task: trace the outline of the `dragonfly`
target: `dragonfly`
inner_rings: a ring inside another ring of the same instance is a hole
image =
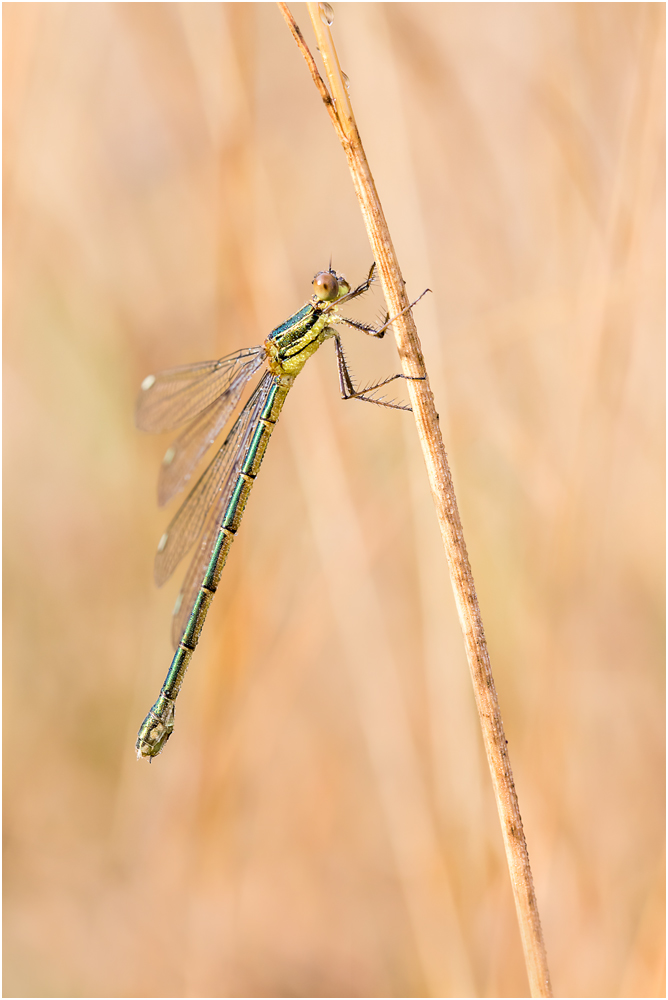
[[[424,378],[396,374],[361,389],[355,387],[335,324],[344,324],[380,339],[397,316],[378,327],[341,315],[339,308],[366,293],[374,282],[374,263],[363,283],[354,288],[330,266],[313,277],[313,294],[309,302],[272,331],[263,344],[214,360],[170,369],[144,378],[136,408],[136,424],[142,431],[161,434],[183,428],[163,457],[158,480],[158,502],[162,506],[186,487],[200,459],[224,429],[240,401],[245,385],[264,368],[262,375],[217,452],[190,491],[158,542],[153,574],[158,587],[167,581],[188,551],[198,542],[172,614],[172,643],[176,650],[160,693],[139,729],[136,745],[137,757],[151,760],[161,752],[174,729],[175,702],[200,635],[269,440],[292,385],[307,361],[328,338],[334,341],[342,399],[358,399],[409,412],[411,407],[376,396],[377,391],[399,378]],[[398,314],[411,309],[426,292]]]

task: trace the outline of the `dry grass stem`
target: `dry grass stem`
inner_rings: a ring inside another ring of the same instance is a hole
[[[404,373],[414,379],[407,382],[447,558],[470,669],[479,717],[499,813],[532,996],[552,996],[545,948],[517,796],[474,583],[447,458],[412,311],[405,311],[409,302],[394,248],[358,131],[330,30],[331,17],[320,4],[309,2],[308,6],[331,92],[326,88],[300,31],[285,4],[278,5],[308,65],[344,149],[369,236],[389,312],[398,317],[393,326]]]

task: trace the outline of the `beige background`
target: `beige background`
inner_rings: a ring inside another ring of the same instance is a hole
[[[255,345],[306,300],[314,272],[332,262],[353,281],[364,277],[371,258],[341,151],[303,64],[274,4],[3,4],[5,94],[4,556],[5,986],[10,996],[523,996],[527,987],[501,840],[444,559],[410,415],[340,401],[331,345],[309,363],[285,406],[178,707],[176,735],[152,767],[134,761],[134,735],[170,664],[169,616],[180,578],[154,591],[151,557],[170,513],[155,508],[156,468],[169,441],[141,436],[132,425],[138,383],[150,371]],[[535,877],[555,991],[560,996],[663,996],[663,551],[664,4],[347,4],[335,6],[335,31],[359,122],[411,295],[432,287],[416,314],[453,470],[489,641]],[[350,330],[344,334],[350,364],[361,381],[398,370],[395,348]],[[373,318],[384,309],[378,290],[355,315]],[[293,11],[311,40],[305,4]]]

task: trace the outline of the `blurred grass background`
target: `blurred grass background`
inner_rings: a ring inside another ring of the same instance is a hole
[[[169,515],[154,506],[156,471],[168,440],[143,437],[133,427],[134,396],[146,373],[256,344],[309,297],[311,276],[330,261],[353,282],[364,278],[371,257],[343,157],[312,83],[274,4],[4,3],[4,996],[523,996],[528,992],[502,844],[440,540],[410,415],[339,401],[333,349],[326,346],[304,370],[281,417],[178,706],[176,734],[151,768],[134,760],[134,736],[170,662],[169,618],[179,579],[158,593],[152,586],[152,554]],[[361,132],[412,297],[431,286],[416,314],[453,470],[486,628],[529,845],[555,991],[558,996],[664,996],[664,883],[664,4],[349,3],[335,6],[335,32]],[[361,381],[398,370],[395,349],[350,330],[343,335],[353,370]],[[305,4],[292,7],[310,41]],[[376,290],[367,319],[384,308]]]

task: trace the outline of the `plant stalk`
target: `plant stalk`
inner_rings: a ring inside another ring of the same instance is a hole
[[[358,131],[330,29],[333,17],[329,4],[307,3],[329,85],[328,89],[285,2],[278,5],[308,65],[344,150],[365,222],[388,309],[397,318],[393,323],[403,373],[409,377],[407,384],[445,550],[474,689],[474,693],[500,819],[532,997],[552,997],[550,977],[524,832],[476,591],[467,553],[455,492],[414,319],[385,217]]]

